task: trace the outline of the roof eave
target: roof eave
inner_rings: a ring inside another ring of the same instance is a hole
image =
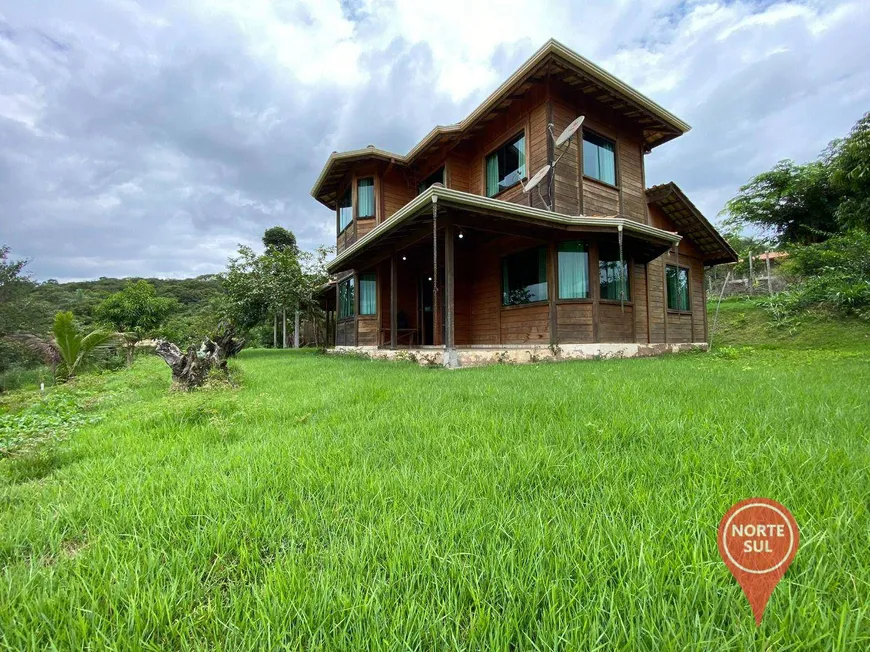
[[[334,273],[346,261],[364,248],[403,223],[433,202],[441,202],[469,208],[488,209],[502,212],[508,217],[524,217],[542,221],[555,225],[602,227],[609,227],[649,239],[653,238],[676,244],[683,238],[679,234],[654,227],[624,217],[592,217],[567,215],[437,186],[432,186],[338,255],[327,266],[327,271]]]

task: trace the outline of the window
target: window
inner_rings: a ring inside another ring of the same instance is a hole
[[[358,217],[363,218],[375,217],[375,207],[374,182],[373,178],[363,178],[357,180],[357,189]]]
[[[505,144],[486,158],[486,196],[491,197],[519,182],[526,175],[525,156],[525,136],[521,134]]]
[[[339,319],[349,318],[354,316],[354,279],[351,277],[339,283],[339,298],[338,315]]]
[[[360,303],[359,310],[360,315],[376,315],[376,278],[375,274],[364,274],[359,276]]]
[[[615,146],[613,142],[589,132],[584,132],[583,139],[583,175],[611,184],[616,186],[615,161]]]
[[[509,306],[547,300],[547,247],[538,247],[508,256],[503,259],[503,305]]]
[[[585,299],[589,297],[588,261],[588,249],[584,242],[561,242],[558,247],[558,286],[560,299]]]
[[[623,259],[622,266],[619,261],[619,252],[616,246],[602,244],[599,248],[599,272],[600,298],[607,300],[630,300],[630,287],[627,261]]]
[[[689,270],[685,268],[668,265],[666,267],[667,291],[667,306],[669,310],[690,311],[689,285]]]
[[[348,187],[339,204],[339,234],[352,222],[352,192],[350,187]]]
[[[437,170],[424,180],[418,184],[417,193],[421,194],[430,187],[436,183],[445,184],[445,169],[443,166]]]

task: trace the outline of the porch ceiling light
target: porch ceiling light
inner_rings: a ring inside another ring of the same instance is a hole
[[[407,260],[407,257],[406,256],[402,256],[402,260],[405,261]]]

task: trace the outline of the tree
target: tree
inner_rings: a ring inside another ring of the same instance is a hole
[[[290,251],[294,253],[298,253],[298,249],[295,236],[292,232],[280,226],[275,226],[265,230],[262,241],[267,253],[271,251]]]
[[[316,295],[322,286],[328,282],[330,277],[326,269],[326,260],[333,253],[334,249],[320,246],[314,253],[304,252],[300,254],[301,272],[299,288],[300,308],[305,319],[314,324],[315,345],[319,345],[317,325],[323,317],[323,313]],[[297,337],[299,328],[298,322],[296,325]]]
[[[68,379],[73,378],[90,359],[97,349],[111,344],[116,336],[113,332],[99,329],[83,334],[75,322],[73,312],[63,311],[57,313],[54,320],[51,339],[44,339],[32,334],[18,334],[7,336],[11,340],[16,341],[40,355],[59,377]]]
[[[10,261],[9,256],[10,248],[5,245],[0,245],[0,336],[14,332],[28,325],[31,315],[31,311],[26,298],[32,291],[35,285],[23,271],[29,261],[25,260]]]
[[[128,284],[121,290],[107,297],[98,307],[96,312],[99,319],[110,324],[120,333],[124,334],[127,345],[127,359],[128,365],[132,363],[133,351],[136,343],[160,327],[176,305],[176,300],[157,296],[154,287],[144,279]]]
[[[800,166],[789,160],[781,161],[772,169],[756,176],[747,184],[741,187],[738,195],[726,203],[726,210],[729,215],[724,226],[738,230],[748,225],[760,226],[773,238],[782,242],[805,244],[821,241],[840,229],[835,214],[838,205],[837,194],[832,186],[829,167],[822,160]]]
[[[268,250],[258,261],[264,283],[268,304],[277,321],[277,315],[282,314],[282,348],[286,348],[286,314],[288,307],[298,314],[300,306],[301,269],[296,249],[288,247],[280,250],[276,249]]]
[[[240,245],[237,257],[229,259],[228,267],[222,278],[222,283],[226,297],[223,312],[232,323],[243,329],[248,329],[262,323],[269,314],[269,302],[266,282],[259,258],[250,247]]]
[[[832,143],[828,151],[828,161],[831,168],[832,183],[842,197],[836,212],[839,223],[845,228],[859,228],[870,230],[870,113],[866,113],[856,124],[846,138]]]

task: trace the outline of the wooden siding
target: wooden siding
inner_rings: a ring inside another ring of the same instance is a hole
[[[635,336],[634,341],[641,342],[648,342],[647,321],[647,283],[645,271],[645,265],[636,263],[633,267],[632,288],[632,297],[634,306],[635,328]]]
[[[549,306],[545,303],[522,306],[514,306],[507,308],[501,308],[500,322],[501,344],[524,344],[549,345]]]
[[[624,305],[601,302],[598,307],[598,338],[599,342],[621,343],[634,341],[632,326],[634,306],[629,304]]]
[[[593,343],[593,305],[590,301],[585,303],[557,303],[557,315],[558,343]]]
[[[362,346],[377,346],[379,343],[379,331],[377,317],[376,315],[366,316],[358,316],[358,332],[357,345]]]
[[[384,213],[384,220],[388,219],[398,210],[410,201],[416,196],[416,191],[411,182],[406,179],[404,172],[398,168],[396,167],[387,170],[382,176],[382,180]]]

